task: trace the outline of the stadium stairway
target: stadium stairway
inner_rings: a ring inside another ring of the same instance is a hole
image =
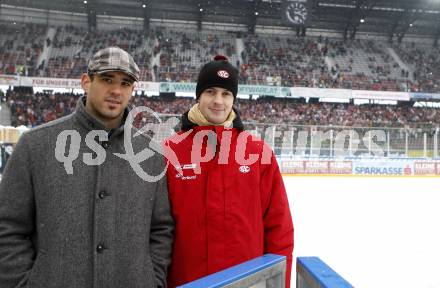
[[[400,68],[405,70],[408,71],[409,71],[409,79],[412,81],[414,81],[413,75],[414,69],[413,69],[403,62],[402,60],[397,54],[392,47],[387,47],[386,50],[389,54],[398,64]]]
[[[327,55],[328,56],[325,56],[324,60],[326,64],[329,71],[330,71],[332,67],[334,67],[336,63],[335,62],[334,58],[332,58]],[[323,45],[322,43],[318,43],[318,47],[319,51],[322,51]]]
[[[239,59],[240,63],[243,63],[242,54],[243,50],[245,49],[243,39],[240,37],[235,39],[236,43],[236,52],[238,56],[238,61]],[[238,69],[240,68],[238,67],[237,67]]]
[[[44,48],[42,52],[39,57],[37,67],[39,67],[44,60],[46,64],[49,62],[49,56],[51,55],[52,45],[48,46],[46,41],[44,41]],[[54,40],[56,32],[56,29],[53,27],[49,27],[49,28],[47,31],[46,39],[50,39],[52,44],[54,41],[52,40]]]
[[[160,67],[160,61],[161,51],[155,55],[153,52],[151,58],[150,62],[153,64],[151,64],[151,68],[155,66]],[[157,76],[153,69],[151,69],[152,73],[152,81],[155,82],[156,80],[156,76]],[[156,48],[159,44],[158,40],[156,38],[155,41],[154,45]]]
[[[5,102],[1,104],[0,117],[0,125],[6,126],[10,126],[11,124],[11,113],[10,109]]]

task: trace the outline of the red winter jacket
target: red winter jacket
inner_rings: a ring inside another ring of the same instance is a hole
[[[290,280],[293,246],[293,225],[283,181],[275,158],[271,149],[262,141],[241,130],[242,125],[238,116],[233,126],[241,129],[218,126],[196,126],[189,121],[184,113],[183,127],[191,130],[180,132],[165,142],[166,155],[170,164],[167,171],[169,195],[176,227],[172,261],[168,278],[168,287],[175,287],[268,253],[283,255],[287,256],[286,287],[290,287]],[[251,162],[257,155],[259,160]]]

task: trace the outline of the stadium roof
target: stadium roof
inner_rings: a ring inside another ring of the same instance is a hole
[[[83,0],[0,0],[0,3],[8,5],[84,13],[91,11],[98,15],[108,15],[137,17],[141,18],[148,14],[150,18],[163,19],[216,22],[223,23],[243,24],[253,27],[260,25],[265,26],[290,26],[284,18],[286,7],[283,0],[188,0],[184,1],[176,0]],[[306,25],[307,29],[330,30],[339,32],[348,38],[355,37],[357,32],[378,33],[383,33],[397,37],[409,34],[420,35],[438,38],[440,34],[440,0],[307,0],[307,5],[308,19]],[[306,0],[295,0],[301,2]]]

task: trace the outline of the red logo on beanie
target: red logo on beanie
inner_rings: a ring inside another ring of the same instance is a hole
[[[224,70],[221,70],[217,72],[217,75],[222,78],[226,78],[225,79],[229,78],[229,74],[228,72]]]

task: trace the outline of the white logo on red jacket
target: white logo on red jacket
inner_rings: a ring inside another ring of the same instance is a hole
[[[175,177],[181,180],[195,180],[197,177],[197,175],[192,175],[184,176],[182,173],[184,172],[182,171],[176,173]],[[198,166],[197,165],[196,163],[189,163],[191,164],[186,164],[180,165],[177,167],[176,168],[177,170],[181,169],[182,170],[187,170],[194,169]]]
[[[185,176],[181,175],[183,174],[177,173],[176,176],[176,178],[183,180],[195,180],[197,177],[197,175]]]
[[[187,164],[181,165],[176,167],[176,169],[180,169],[184,170],[189,169],[194,169],[198,166],[197,165],[196,163],[190,163],[192,164]]]
[[[229,74],[228,72],[224,70],[221,70],[217,72],[217,75],[222,78],[226,78],[225,79],[229,78]]]
[[[242,173],[246,173],[250,172],[250,167],[245,165],[239,167],[239,171]]]

